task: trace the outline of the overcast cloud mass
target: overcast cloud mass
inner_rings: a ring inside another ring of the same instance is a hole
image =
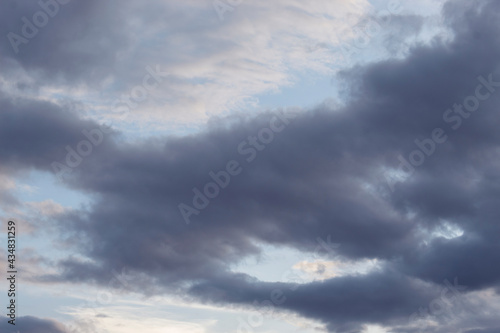
[[[278,326],[301,332],[500,333],[500,223],[500,2],[494,0],[401,2],[363,1],[233,1],[120,1],[22,1],[0,2],[0,212],[2,223],[2,263],[7,262],[7,220],[19,223],[20,300],[16,327],[1,319],[0,331],[11,333],[129,332],[133,321],[148,332],[276,332]],[[279,249],[298,254],[290,274],[263,264]],[[180,308],[154,312],[154,320],[124,316],[125,311],[164,304],[166,298]],[[305,81],[327,78],[329,94],[313,96]],[[91,305],[79,306],[87,288],[100,292]],[[255,261],[260,272],[281,275],[273,280],[254,275],[249,263]],[[359,43],[358,27],[364,27],[365,44],[352,55],[348,48]],[[65,291],[63,295],[42,296],[44,288]],[[77,194],[86,200],[73,205],[63,201]],[[30,183],[54,186],[30,191]],[[271,94],[277,94],[278,105],[265,102]],[[207,318],[187,310],[211,311]],[[44,298],[52,309],[44,308]]]

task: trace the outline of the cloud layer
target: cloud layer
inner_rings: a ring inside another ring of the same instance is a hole
[[[111,284],[114,271],[130,270],[130,279],[150,292],[170,293],[221,306],[251,306],[255,300],[266,300],[277,290],[283,292],[275,307],[323,322],[330,332],[359,332],[366,324],[380,324],[403,332],[420,332],[409,318],[422,307],[432,308],[446,281],[468,287],[462,292],[464,303],[450,305],[452,314],[421,318],[438,321],[439,326],[427,327],[426,332],[493,332],[500,324],[491,314],[500,284],[498,231],[499,157],[500,45],[498,36],[500,3],[489,0],[477,8],[465,1],[450,1],[443,9],[443,19],[454,34],[451,42],[436,38],[431,43],[415,45],[403,59],[392,59],[344,70],[338,78],[347,82],[350,91],[344,106],[332,107],[326,103],[310,110],[282,110],[213,119],[202,133],[179,137],[156,137],[145,142],[125,143],[117,132],[103,133],[102,142],[64,177],[65,185],[91,195],[95,199],[90,208],[58,214],[61,237],[72,240],[74,252],[88,259],[84,261],[71,256],[57,264],[60,273],[40,276],[38,281]],[[7,174],[32,169],[54,172],[53,161],[64,162],[70,146],[78,152],[79,142],[89,139],[81,132],[99,128],[100,124],[78,115],[78,106],[4,94],[0,95],[0,170]],[[245,258],[260,254],[260,244],[292,247],[311,254],[317,249],[317,238],[327,236],[338,245],[331,254],[353,262],[377,258],[380,268],[363,275],[348,275],[295,286],[290,282],[263,282],[244,274],[234,273],[231,268]],[[66,31],[45,41],[42,36],[26,46],[33,49],[17,59],[24,68],[58,75],[69,81],[103,79],[99,65],[106,69],[129,43],[120,29],[115,27],[102,36],[102,47],[84,52],[65,43]],[[194,201],[198,190],[207,197],[206,183],[217,183],[210,174],[226,170],[231,160],[242,171],[231,175],[229,184],[208,200]],[[96,13],[93,1],[71,5],[79,20],[98,19],[108,11]],[[49,42],[55,55],[52,59],[30,58],[37,47],[46,48]],[[178,205],[183,203],[197,210],[186,224]],[[461,230],[458,238],[442,231]],[[489,300],[482,294],[493,289]],[[87,66],[97,69],[94,73],[84,70]],[[1,45],[0,52],[5,53],[9,46]],[[38,319],[28,318],[26,326]],[[262,63],[273,63],[264,57]]]

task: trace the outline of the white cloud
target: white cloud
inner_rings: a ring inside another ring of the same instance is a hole
[[[39,214],[49,217],[57,215],[64,213],[66,209],[61,205],[57,203],[50,199],[40,202],[27,202],[26,204],[32,209]]]
[[[376,259],[367,259],[359,261],[329,261],[325,260],[303,261],[296,263],[292,268],[303,274],[304,281],[324,280],[345,275],[366,274],[380,267],[380,261]]]

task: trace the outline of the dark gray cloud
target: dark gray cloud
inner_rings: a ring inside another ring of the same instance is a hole
[[[17,170],[21,171],[26,165],[42,170],[53,171],[51,164],[55,161],[63,162],[67,153],[66,146],[72,146],[74,150],[80,141],[87,139],[82,131],[89,131],[100,128],[99,124],[89,120],[83,120],[76,115],[77,105],[68,102],[61,105],[56,105],[52,103],[38,100],[10,97],[0,93],[0,158],[2,162],[0,170],[5,169],[12,172]],[[103,141],[103,146],[110,145],[110,140]]]
[[[7,333],[15,333],[19,332],[26,333],[71,333],[63,325],[53,320],[47,319],[43,319],[31,316],[24,316],[16,319],[16,324],[15,326],[8,324],[6,320],[2,320],[0,324],[0,331]]]
[[[256,299],[260,304],[266,300],[270,301],[279,308],[297,312],[307,317],[327,322],[330,330],[336,332],[358,332],[362,327],[359,322],[370,323],[408,323],[409,315],[424,304],[428,304],[435,296],[436,290],[389,269],[388,271],[359,276],[348,276],[332,279],[322,282],[313,282],[299,287],[285,283],[274,283],[252,282],[245,278],[223,279],[200,284],[192,288],[190,292],[210,302],[241,304],[252,304]],[[273,310],[265,308],[263,304],[254,308],[263,314],[271,315]]]
[[[162,292],[188,292],[188,296],[222,305],[251,305],[254,300],[265,300],[274,289],[290,290],[291,284],[261,282],[249,276],[231,273],[231,266],[246,257],[259,254],[258,243],[287,246],[311,253],[315,251],[318,237],[331,236],[332,242],[342,244],[334,253],[351,260],[377,259],[384,263],[379,271],[357,276],[344,276],[307,284],[286,294],[287,300],[278,307],[324,322],[332,332],[359,332],[364,324],[405,325],[412,313],[432,302],[444,280],[457,278],[471,292],[499,286],[500,270],[494,265],[500,258],[498,235],[499,125],[500,86],[482,87],[482,93],[492,92],[476,111],[461,119],[460,128],[452,129],[457,121],[449,122],[442,118],[447,109],[475,94],[479,76],[500,83],[499,2],[487,0],[479,9],[463,1],[451,1],[444,7],[443,16],[455,36],[449,43],[435,38],[430,44],[414,46],[405,59],[385,61],[345,71],[341,76],[351,88],[346,106],[335,110],[322,106],[294,115],[293,120],[263,150],[238,154],[239,145],[269,126],[275,114],[269,112],[256,116],[214,120],[203,133],[179,138],[157,138],[144,142],[124,144],[109,136],[66,180],[71,187],[96,195],[93,205],[87,209],[66,214],[60,221],[64,236],[74,240],[75,250],[91,259],[91,263],[68,258],[60,263],[61,275],[42,276],[40,280],[109,283],[115,272],[126,266],[134,277],[153,284]],[[0,101],[0,159],[5,170],[34,168],[51,171],[51,161],[64,159],[66,145],[77,145],[83,129],[97,128],[98,124],[80,119],[60,106],[22,99],[15,101],[4,96]],[[187,225],[179,211],[179,203],[193,204],[193,188],[201,189],[211,179],[208,172],[224,170],[231,159],[238,161],[243,170]],[[387,171],[399,167],[398,155],[408,157],[417,147],[414,141],[428,139],[435,128],[442,128],[448,138],[412,174],[389,187],[386,180]],[[463,230],[462,236],[451,239],[430,235],[448,224]],[[499,324],[482,320],[484,332]],[[452,324],[442,321],[439,330],[446,332]],[[291,112],[284,109],[281,118]],[[256,159],[248,161],[255,152]]]
[[[139,4],[132,1],[120,1],[114,0],[98,1],[54,0],[32,1],[28,0],[14,1],[7,0],[0,3],[1,22],[0,27],[0,45],[1,63],[4,70],[3,74],[15,80],[22,70],[29,72],[36,86],[55,85],[70,87],[85,87],[98,91],[104,80],[112,78],[117,80],[113,88],[124,92],[142,82],[147,67],[166,62],[172,64],[185,60],[183,54],[172,51],[181,47],[174,39],[159,40],[154,34],[159,31],[165,34],[193,43],[209,52],[215,52],[214,45],[208,45],[206,40],[196,34],[208,28],[216,29],[220,25],[216,15],[207,18],[205,9],[211,5],[185,4],[181,6],[176,2],[154,1]],[[26,82],[21,82],[21,88],[26,88]],[[194,27],[192,22],[198,22]]]
[[[118,53],[127,46],[127,39],[123,33],[128,21],[119,19],[126,4],[119,5],[110,3],[104,4],[99,1],[25,1],[3,1],[0,5],[0,10],[2,14],[0,50],[3,64],[12,70],[17,67],[12,64],[18,64],[22,68],[33,73],[38,73],[39,79],[43,81],[56,82],[63,80],[70,83],[97,82],[113,72],[113,64],[117,58]],[[40,6],[40,2],[47,5]]]

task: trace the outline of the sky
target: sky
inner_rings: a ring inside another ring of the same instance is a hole
[[[2,333],[263,333],[286,332],[309,333],[500,333],[499,205],[500,195],[500,2],[493,0],[265,0],[39,0],[6,0],[0,2],[0,238]],[[9,296],[9,260],[15,252],[15,296]],[[9,252],[9,228],[15,224],[15,251]],[[15,320],[8,313],[14,300]]]

